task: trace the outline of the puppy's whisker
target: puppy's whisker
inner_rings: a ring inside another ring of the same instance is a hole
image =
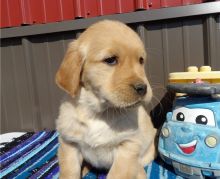
[[[153,48],[147,47],[146,50],[149,55],[150,53],[154,52],[158,54],[158,53],[162,54],[163,53],[162,50],[161,50],[157,48]]]
[[[153,95],[153,99],[155,99],[158,103],[160,107],[159,110],[160,108],[159,113],[160,114],[161,114],[163,110],[163,106],[160,101],[157,97]]]
[[[165,88],[163,84],[157,83],[151,83],[151,86],[160,86]]]
[[[122,113],[121,114],[127,118],[128,118],[127,110],[128,109],[124,107],[123,109],[122,107]]]
[[[154,82],[150,81],[153,79],[149,79],[149,81],[152,87],[153,86],[160,86],[166,88],[165,85],[159,82]],[[154,78],[153,81],[155,81]]]
[[[153,91],[158,90],[165,92],[168,90],[163,86],[159,85],[151,85]]]
[[[154,83],[156,82],[152,83],[151,81],[151,86],[159,86],[165,88],[163,84],[159,83]]]
[[[109,120],[109,108],[107,108],[107,120]]]
[[[154,100],[155,99],[160,105],[160,100],[154,95],[152,96]]]
[[[157,90],[155,89],[159,90],[158,89],[165,91],[166,89],[163,87],[158,87],[160,86],[156,87],[152,87],[152,90]]]

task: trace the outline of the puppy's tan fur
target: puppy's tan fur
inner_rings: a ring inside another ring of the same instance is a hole
[[[140,58],[146,59],[146,55],[143,44],[136,33],[128,27],[120,22],[106,20],[97,23],[88,28],[79,38],[70,44],[63,61],[56,75],[56,81],[59,86],[69,94],[61,104],[59,116],[57,122],[57,129],[60,134],[60,145],[58,153],[60,168],[60,178],[67,178],[79,179],[81,176],[81,167],[83,159],[95,167],[110,169],[107,179],[131,179],[138,178],[142,179],[146,178],[143,166],[150,162],[155,156],[154,140],[156,131],[153,127],[149,116],[145,110],[144,106],[151,100],[152,94],[151,88],[145,74],[144,65],[141,63]],[[139,95],[132,86],[139,83],[147,85],[147,93],[144,95]],[[117,58],[117,63],[113,64],[106,63],[105,59],[112,57]]]

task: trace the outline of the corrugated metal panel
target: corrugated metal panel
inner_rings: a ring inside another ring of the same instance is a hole
[[[161,0],[161,7],[169,7],[180,6],[194,4],[206,2],[206,0],[177,0],[173,1],[167,0]]]
[[[38,36],[37,38],[28,38],[3,40],[1,46],[2,54],[1,59],[2,63],[2,99],[1,130],[6,131],[29,131],[47,128],[54,129],[55,127],[55,120],[58,114],[58,106],[60,103],[62,93],[54,83],[54,75],[63,57],[64,51],[71,39],[75,38],[74,32],[69,34],[49,35]]]
[[[158,9],[162,7],[161,2],[161,0],[149,0],[148,3],[149,9]]]
[[[61,61],[68,43],[73,39],[80,34],[80,31],[70,31],[66,32],[55,33],[25,37],[3,39],[1,45],[2,92],[1,119],[1,132],[16,131],[36,130],[55,127],[55,120],[57,116],[59,103],[64,93],[54,84],[54,75]],[[166,92],[165,87],[167,83],[167,77],[169,72],[180,71],[184,71],[187,66],[192,65],[200,66],[205,64],[212,66],[213,70],[220,70],[220,22],[219,24],[220,14],[212,14],[187,18],[182,18],[151,22],[133,23],[131,25],[139,34],[145,44],[148,55],[148,62],[147,69],[150,80],[154,90],[154,99],[150,109],[159,110],[153,113],[155,120],[159,119],[159,124],[164,118],[164,113],[169,105],[160,106],[160,102],[170,104],[170,96],[165,95]],[[159,106],[159,108],[154,107]]]
[[[1,4],[1,8],[0,6],[1,11],[0,14],[1,12],[1,16],[0,19],[1,17],[0,22],[0,27],[8,27],[12,25],[8,22],[10,22],[9,17],[10,17],[9,14],[8,6],[8,2],[6,1],[1,0],[0,2]]]
[[[45,23],[52,22],[62,21],[61,20],[61,14],[60,9],[59,0],[48,0],[46,1],[42,0],[38,0],[38,2],[42,1],[43,7],[44,8],[43,11],[44,11]],[[34,6],[33,8],[35,8]]]
[[[23,25],[28,24],[56,22],[60,21],[73,19],[75,18],[73,0],[1,0],[1,20],[0,27],[10,27]]]
[[[136,9],[135,5],[135,1],[133,0],[119,0],[115,3],[117,3],[117,13],[126,13],[134,11],[134,9]]]
[[[5,118],[3,119],[6,129],[7,129],[9,125],[11,129],[12,130],[16,131],[21,129],[23,124],[22,117],[23,119],[23,113],[21,113],[25,111],[28,112],[24,115],[29,116],[29,111],[30,107],[34,107],[31,105],[26,105],[26,98],[28,94],[27,91],[28,88],[26,88],[28,84],[25,82],[26,77],[23,72],[25,64],[26,64],[23,60],[23,54],[21,53],[22,49],[21,43],[21,39],[11,39],[4,43],[4,44],[2,48],[2,58],[1,62],[2,74],[2,101],[4,108],[4,112]],[[28,128],[29,124],[27,122],[24,126]],[[33,127],[32,124],[31,127]]]
[[[208,3],[196,4],[188,6],[182,6],[165,8],[154,10],[141,11],[122,14],[103,16],[85,19],[78,19],[57,23],[48,23],[45,29],[45,25],[37,24],[29,26],[16,27],[10,28],[6,28],[0,29],[1,33],[1,38],[7,38],[27,36],[43,34],[47,34],[51,33],[68,31],[73,30],[78,30],[87,28],[90,25],[97,21],[105,19],[109,19],[122,21],[129,24],[134,22],[139,23],[153,21],[173,19],[176,18],[198,16],[212,14],[216,14],[220,12],[220,2],[210,2]]]
[[[194,4],[206,2],[208,0],[183,0],[182,3],[182,5],[185,5]]]
[[[21,8],[22,18],[22,22],[20,23],[25,24],[33,24],[33,20],[32,13],[30,7],[30,5],[31,1],[25,0],[20,0]]]
[[[166,7],[179,6],[191,4],[201,3],[207,1],[205,0],[149,0],[1,0],[1,9],[2,13],[0,27],[10,27],[30,24],[41,23],[45,23],[56,22],[78,18],[85,18],[94,17],[102,15],[108,15],[112,14],[133,12],[139,10],[157,9],[159,8]]]
[[[99,6],[100,14],[101,15],[107,15],[117,13],[117,4],[116,0],[108,1],[104,1],[100,0],[99,3],[98,8]]]
[[[22,23],[22,17],[21,8],[19,0],[2,0],[0,1],[1,9],[1,16],[0,27],[5,27],[20,26]]]
[[[44,6],[42,2],[44,1],[41,0],[30,0],[32,1],[27,1],[25,2],[29,2],[28,5],[27,9],[23,9],[29,11],[30,11],[30,16],[31,20],[30,24],[35,23],[44,23],[46,22],[45,19]]]
[[[22,10],[23,16],[27,18],[29,20],[26,22],[22,22],[25,24],[44,23],[55,22],[66,20],[74,19],[74,15],[73,0],[64,0],[66,1],[58,0],[46,0],[48,1],[42,0],[20,0],[22,3]]]
[[[135,3],[136,6],[134,7],[138,10],[145,9],[148,9],[149,6],[148,1],[142,0],[136,0]]]
[[[75,19],[74,12],[73,0],[68,0],[62,1],[60,0],[61,16],[61,20],[68,20]]]

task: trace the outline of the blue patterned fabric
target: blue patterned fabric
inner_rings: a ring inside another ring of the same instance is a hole
[[[56,155],[59,144],[58,143],[58,133],[55,131],[42,131],[35,133],[27,133],[15,139],[11,142],[6,144],[0,151],[0,178],[18,178],[22,179],[27,178],[33,179],[42,178],[50,179],[51,178],[58,178],[59,174],[59,169],[57,157]],[[172,167],[166,164],[158,158],[149,165],[145,167],[145,170],[149,179],[183,179],[176,175]],[[106,177],[107,171],[102,171],[93,169],[82,179],[105,179]]]

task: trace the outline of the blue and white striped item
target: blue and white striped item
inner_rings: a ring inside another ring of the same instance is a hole
[[[58,133],[55,131],[42,131],[35,133],[26,133],[16,138],[12,141],[4,144],[0,149],[0,178],[10,179],[13,178],[22,178],[20,179],[29,178],[31,179],[44,178],[48,179],[53,178],[59,178],[59,169],[57,157],[56,155],[59,144],[58,143]],[[145,167],[145,170],[149,179],[183,179],[176,175],[172,167],[166,164],[158,158],[149,165]],[[82,179],[105,179],[107,172],[93,169]]]

